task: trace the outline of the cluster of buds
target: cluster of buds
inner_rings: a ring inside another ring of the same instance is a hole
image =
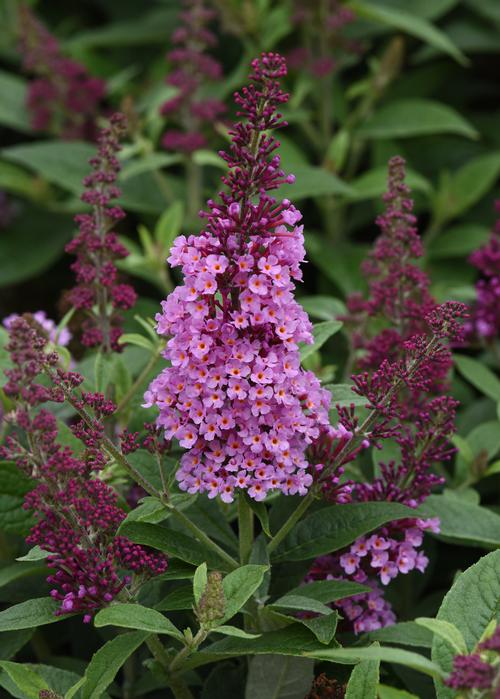
[[[167,84],[177,89],[177,94],[161,105],[160,111],[169,121],[178,122],[178,127],[167,129],[162,138],[162,144],[167,149],[189,154],[207,145],[204,132],[208,127],[212,127],[215,120],[225,112],[225,105],[217,99],[202,96],[201,87],[220,78],[222,74],[221,64],[206,52],[208,48],[213,48],[218,41],[207,25],[214,17],[214,12],[205,6],[202,0],[185,0],[185,10],[181,14],[182,25],[175,32],[171,40],[177,46],[168,53],[167,57],[173,68],[166,80]]]
[[[209,628],[218,622],[224,617],[226,606],[226,601],[222,581],[223,579],[221,573],[211,570],[208,574],[206,587],[196,608],[196,616],[201,626],[205,628]]]
[[[76,260],[71,266],[76,276],[77,285],[69,292],[68,299],[75,308],[85,313],[87,319],[83,320],[81,342],[88,347],[99,347],[106,352],[122,350],[119,341],[122,332],[122,321],[120,310],[128,310],[135,304],[137,296],[133,288],[119,281],[116,261],[127,256],[128,252],[118,239],[117,235],[113,230],[114,224],[125,216],[123,210],[111,202],[121,194],[115,183],[120,167],[117,155],[121,148],[120,141],[126,130],[125,118],[118,113],[111,116],[109,127],[101,130],[98,140],[98,154],[90,160],[92,171],[84,180],[85,192],[80,199],[92,207],[92,212],[78,215],[75,219],[79,226],[79,231],[66,247],[67,252],[76,256]]]
[[[357,363],[362,372],[353,376],[353,390],[365,399],[371,415],[360,426],[353,409],[338,408],[339,422],[337,439],[332,439],[319,480],[327,497],[330,489],[329,476],[333,476],[332,495],[335,500],[337,469],[352,459],[365,447],[379,448],[384,440],[391,439],[399,446],[400,459],[379,464],[380,475],[371,482],[356,484],[350,488],[353,502],[394,501],[415,508],[426,499],[434,487],[444,482],[434,471],[436,464],[448,461],[455,452],[448,441],[454,430],[456,401],[445,394],[448,389],[446,378],[453,361],[447,343],[455,344],[463,341],[462,319],[467,316],[466,306],[452,301],[437,307],[429,292],[430,279],[412,262],[422,255],[422,246],[415,225],[409,190],[404,181],[404,160],[394,157],[389,164],[389,191],[385,196],[386,212],[377,219],[381,234],[363,268],[369,282],[370,296],[365,300],[358,294],[348,300],[349,315],[345,320],[353,329],[354,347],[363,351]],[[376,629],[395,621],[395,616],[382,594],[380,584],[386,585],[399,574],[425,570],[428,560],[420,549],[424,530],[439,531],[438,520],[409,519],[389,524],[369,538],[358,539],[350,548],[317,560],[310,571],[313,580],[328,577],[349,579],[372,586],[372,592],[337,603],[357,633]]]
[[[69,140],[80,139],[93,141],[97,135],[96,120],[106,89],[105,84],[101,79],[90,76],[83,65],[63,55],[57,40],[34,15],[27,5],[21,3],[19,14],[23,69],[36,76],[29,84],[27,100],[27,107],[30,114],[33,129],[39,131],[49,131]]]
[[[346,695],[346,687],[335,679],[334,678],[330,678],[324,673],[323,673],[316,677],[315,677],[311,688],[305,699],[344,699]]]
[[[10,324],[8,349],[14,367],[6,371],[8,379],[4,392],[14,403],[15,409],[8,419],[26,435],[24,440],[15,432],[8,436],[0,452],[1,456],[16,463],[20,469],[37,482],[36,487],[25,496],[24,508],[33,511],[36,521],[27,539],[28,544],[39,546],[49,553],[47,564],[53,571],[47,581],[52,585],[51,596],[60,602],[58,614],[82,613],[85,622],[89,622],[95,612],[115,599],[132,580],[131,573],[137,582],[166,571],[167,559],[116,534],[127,513],[117,505],[117,493],[99,478],[98,472],[108,464],[109,457],[105,449],[103,419],[113,413],[114,405],[101,394],[78,391],[84,378],[78,374],[60,369],[58,353],[47,350],[47,339],[38,332],[38,324],[28,317],[19,317]],[[58,428],[55,416],[40,405],[49,401],[62,402],[67,399],[80,414],[81,419],[71,426],[73,433],[83,444],[83,452],[78,454],[58,442]]]
[[[482,698],[487,699],[500,699],[500,627],[498,625],[492,635],[478,644],[476,649],[472,654],[455,656],[453,663],[453,669],[445,683],[449,687],[460,691],[460,696],[466,699]]]
[[[468,339],[479,339],[487,343],[491,343],[500,337],[500,220],[498,220],[492,232],[488,243],[477,250],[470,256],[469,261],[479,270],[481,277],[476,284],[476,299],[471,309],[471,317],[466,327]],[[496,201],[496,208],[500,213],[500,201]]]
[[[308,39],[288,53],[287,58],[291,70],[307,70],[313,77],[323,78],[332,74],[336,69],[340,60],[346,55],[359,53],[361,48],[358,42],[348,38],[343,30],[356,19],[355,13],[338,0],[328,0],[324,2],[313,1],[306,4],[297,0],[294,4],[294,10],[291,17],[293,23],[298,27],[307,31]]]

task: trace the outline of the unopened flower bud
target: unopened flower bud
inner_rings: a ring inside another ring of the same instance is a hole
[[[218,572],[208,572],[208,578],[207,585],[198,605],[196,612],[200,625],[209,626],[223,618],[226,606],[226,601],[222,584],[222,575]]]

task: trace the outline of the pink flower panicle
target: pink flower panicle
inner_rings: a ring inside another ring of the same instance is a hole
[[[97,135],[96,118],[99,112],[100,103],[105,96],[106,88],[104,81],[89,74],[83,65],[63,55],[57,40],[35,16],[24,3],[20,8],[20,27],[23,68],[37,77],[28,84],[27,108],[31,115],[32,128],[37,131],[50,131],[68,140],[80,139],[93,141]]]
[[[217,80],[223,75],[220,63],[206,52],[208,48],[213,48],[217,42],[216,37],[207,26],[215,15],[214,11],[205,7],[203,0],[184,0],[185,9],[181,14],[182,25],[174,32],[172,40],[176,47],[167,54],[172,69],[166,80],[167,84],[178,89],[177,93],[160,107],[161,114],[180,125],[175,128],[170,128],[163,134],[162,143],[166,149],[189,154],[206,146],[207,142],[204,132],[226,111],[225,105],[218,99],[202,96],[201,87]]]
[[[36,520],[26,543],[39,546],[50,553],[47,562],[53,572],[47,580],[53,586],[51,596],[60,602],[59,613],[83,613],[87,623],[96,611],[110,603],[130,581],[130,571],[144,579],[165,572],[167,561],[163,555],[132,543],[116,533],[127,513],[118,506],[116,493],[95,474],[105,466],[108,460],[102,445],[104,430],[101,419],[114,411],[114,405],[100,394],[81,393],[75,404],[93,416],[91,427],[81,420],[71,426],[74,435],[82,441],[85,450],[78,456],[70,448],[59,443],[57,423],[54,415],[39,405],[48,401],[63,402],[67,391],[74,392],[84,379],[74,372],[65,372],[58,367],[59,357],[55,352],[47,352],[47,339],[41,336],[28,316],[13,320],[9,328],[10,337],[8,347],[14,367],[6,371],[8,379],[4,391],[15,403],[15,412],[8,417],[28,438],[26,446],[16,434],[9,435],[0,451],[2,457],[15,462],[21,470],[37,481],[36,487],[25,496],[24,508],[33,511]],[[37,382],[38,376],[50,374],[51,386]]]
[[[91,213],[81,214],[75,217],[80,230],[66,247],[66,252],[77,256],[71,267],[75,273],[77,284],[69,294],[69,300],[75,308],[84,312],[87,317],[83,323],[82,344],[89,347],[100,346],[105,351],[121,351],[119,340],[122,333],[122,319],[119,311],[129,309],[135,304],[137,296],[132,286],[120,282],[115,261],[128,256],[128,251],[119,241],[116,233],[112,230],[115,223],[125,217],[124,210],[111,202],[121,195],[115,183],[120,167],[117,155],[121,148],[119,140],[125,133],[126,125],[124,115],[117,113],[110,118],[110,125],[99,133],[97,155],[89,161],[93,171],[84,179],[85,191],[80,199],[92,207]]]
[[[467,331],[468,339],[480,338],[485,342],[490,343],[500,336],[500,218],[492,231],[489,242],[477,250],[470,256],[469,261],[479,270],[481,277],[476,284],[476,299],[471,309],[471,318],[467,325]],[[496,201],[496,208],[500,213],[500,201]]]
[[[233,127],[230,153],[223,154],[230,171],[223,179],[229,191],[220,194],[220,202],[210,201],[206,227],[199,236],[179,236],[172,247],[169,264],[182,267],[184,281],[162,304],[162,312],[156,316],[158,334],[169,336],[164,357],[172,363],[153,381],[146,395],[146,406],[157,405],[159,412],[158,423],[164,430],[166,440],[176,438],[185,450],[177,476],[181,489],[220,497],[225,502],[233,501],[235,489],[247,491],[251,498],[262,500],[270,490],[277,489],[286,494],[305,494],[312,482],[305,451],[319,435],[320,427],[328,424],[329,393],[320,387],[317,377],[301,368],[298,342],[312,342],[311,323],[293,296],[294,280],[301,280],[300,264],[305,254],[300,214],[287,199],[278,203],[266,192],[293,180],[280,169],[276,141],[269,131],[283,125],[276,108],[287,100],[277,81],[287,72],[283,57],[266,53],[252,63],[251,84],[235,97],[245,121]]]

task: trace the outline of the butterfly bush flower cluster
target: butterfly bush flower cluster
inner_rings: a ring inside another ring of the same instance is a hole
[[[24,70],[36,76],[28,86],[27,107],[31,117],[32,128],[37,131],[50,131],[68,140],[80,139],[93,141],[97,134],[96,121],[106,89],[104,81],[89,74],[83,65],[63,55],[57,40],[34,15],[28,7],[22,4],[19,11],[20,23],[21,48]]]
[[[128,255],[127,249],[122,245],[113,229],[114,225],[125,216],[123,210],[112,201],[121,195],[115,183],[120,169],[120,164],[117,155],[121,148],[118,140],[125,134],[126,126],[124,115],[118,113],[111,116],[109,127],[101,130],[98,140],[98,154],[90,160],[92,171],[84,180],[86,190],[80,199],[91,207],[91,212],[74,217],[80,230],[66,247],[66,252],[76,256],[76,260],[71,266],[76,276],[76,286],[69,292],[68,299],[75,308],[84,312],[86,317],[82,325],[81,343],[88,347],[100,346],[104,351],[120,351],[119,339],[122,333],[122,318],[119,310],[127,310],[134,306],[137,296],[132,286],[120,282],[116,262]]]
[[[206,146],[207,142],[204,133],[207,127],[213,127],[213,122],[226,111],[224,103],[215,98],[204,96],[201,88],[208,83],[217,81],[222,75],[222,68],[220,63],[206,52],[208,48],[212,48],[218,43],[215,35],[207,26],[215,17],[214,11],[205,6],[202,0],[184,0],[185,9],[181,14],[182,25],[173,33],[172,41],[176,46],[167,55],[172,69],[166,80],[167,84],[177,89],[175,96],[164,102],[160,109],[160,113],[171,121],[179,123],[177,128],[167,128],[162,139],[162,145],[167,149],[189,154]]]
[[[307,70],[313,77],[322,78],[329,76],[334,72],[338,64],[338,54],[359,53],[360,49],[359,43],[346,37],[343,32],[346,26],[353,23],[357,17],[354,12],[337,0],[327,0],[327,2],[318,2],[304,3],[299,1],[294,3],[294,9],[291,19],[294,24],[301,29],[305,29],[312,34],[313,41],[304,41],[302,45],[295,48],[287,54],[287,60],[290,70]]]
[[[152,383],[146,395],[146,406],[156,405],[159,410],[158,425],[164,429],[166,439],[177,439],[185,450],[177,476],[181,489],[192,493],[203,492],[231,503],[235,490],[246,491],[253,499],[262,500],[270,490],[305,495],[312,482],[305,450],[319,435],[319,427],[328,424],[329,391],[323,390],[314,374],[300,367],[299,342],[312,343],[311,324],[293,295],[295,281],[302,280],[300,266],[305,254],[300,212],[286,199],[278,202],[266,193],[294,179],[281,171],[276,139],[268,132],[285,125],[276,109],[289,98],[281,89],[278,80],[286,74],[286,63],[280,55],[268,53],[252,63],[251,84],[235,96],[241,119],[231,131],[231,151],[221,154],[230,168],[223,180],[229,191],[220,194],[220,201],[209,201],[209,210],[202,214],[208,222],[200,235],[176,238],[168,262],[183,269],[184,281],[162,304],[162,313],[157,315],[157,333],[169,337],[164,357],[171,363]]]
[[[460,341],[463,336],[461,320],[465,313],[465,306],[450,302],[437,307],[429,292],[429,278],[412,262],[422,254],[408,189],[404,182],[404,163],[401,158],[393,158],[389,165],[389,191],[385,196],[386,212],[377,220],[382,232],[363,268],[369,281],[370,295],[366,301],[359,294],[349,299],[348,307],[351,314],[346,320],[354,326],[354,344],[362,352],[359,365],[363,372],[353,376],[354,391],[365,398],[374,417],[361,440],[377,449],[385,438],[393,440],[399,448],[400,458],[379,464],[380,475],[371,482],[355,484],[352,488],[352,499],[356,501],[394,501],[415,508],[424,502],[434,487],[443,482],[433,471],[435,465],[450,459],[454,452],[448,440],[454,429],[456,401],[440,392],[447,390],[446,376],[451,366],[451,355],[443,340]],[[425,531],[439,532],[439,519],[408,518],[390,523],[370,536],[360,538],[347,550],[316,560],[309,574],[309,579],[346,578],[371,586],[372,592],[336,603],[356,633],[373,630],[394,622],[395,616],[390,606],[384,599],[380,585],[386,585],[399,574],[406,574],[413,570],[424,571],[429,561],[420,549]],[[357,452],[348,445],[360,427],[354,413],[339,407],[339,419],[344,431],[345,450],[349,461]],[[370,336],[370,318],[377,321],[378,332]]]
[[[64,347],[68,345],[72,337],[70,331],[65,327],[58,331],[55,321],[47,317],[47,316],[44,310],[33,312],[32,317],[44,332],[52,343]],[[2,324],[8,331],[12,326],[14,322],[21,316],[16,313],[13,313],[3,319]]]
[[[457,655],[453,661],[453,670],[445,682],[447,686],[460,691],[460,696],[469,699],[480,697],[487,699],[500,699],[500,627],[497,626],[491,636],[477,645],[476,650],[469,655]]]
[[[52,585],[51,596],[60,603],[58,614],[81,613],[88,623],[96,611],[110,603],[132,582],[132,574],[136,583],[166,571],[167,559],[162,555],[135,544],[116,533],[127,513],[117,505],[117,493],[99,478],[99,472],[109,462],[102,443],[104,432],[103,420],[114,412],[114,405],[101,394],[82,392],[76,397],[76,390],[84,379],[79,374],[61,370],[57,353],[47,350],[47,339],[38,332],[32,318],[26,316],[15,319],[10,325],[8,349],[14,366],[6,372],[8,379],[4,391],[16,406],[8,419],[27,436],[23,442],[15,431],[9,436],[0,451],[2,457],[13,462],[38,484],[25,498],[24,508],[34,512],[35,522],[27,539],[28,544],[39,546],[49,553],[47,563],[53,572],[47,580]],[[63,402],[69,393],[75,394],[74,407],[86,413],[88,421],[81,419],[71,426],[72,433],[82,444],[81,451],[76,452],[58,441],[58,428],[55,416],[40,405],[48,401]],[[50,377],[49,385],[40,381],[40,376]]]
[[[500,220],[498,220],[487,244],[475,251],[469,258],[470,262],[479,270],[481,277],[476,284],[476,299],[471,311],[471,317],[467,325],[469,339],[477,338],[489,344],[500,336]],[[496,208],[500,213],[500,201],[496,201]]]

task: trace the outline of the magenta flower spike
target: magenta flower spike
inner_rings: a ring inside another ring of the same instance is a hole
[[[120,310],[127,310],[135,305],[137,294],[131,285],[120,282],[116,262],[129,254],[113,230],[114,225],[125,217],[125,212],[112,201],[122,193],[115,183],[121,167],[117,155],[121,149],[120,140],[127,129],[124,115],[117,113],[110,117],[109,127],[101,130],[98,140],[98,148],[96,156],[90,160],[92,171],[84,180],[85,191],[80,199],[91,207],[91,212],[78,215],[74,218],[80,229],[66,247],[66,252],[77,256],[71,267],[75,274],[77,284],[69,293],[68,298],[72,305],[86,315],[82,325],[83,332],[81,338],[82,344],[88,347],[100,346],[104,352],[121,351],[119,340],[122,333],[122,321]]]
[[[479,270],[481,276],[476,285],[476,299],[471,309],[471,318],[467,325],[467,331],[468,339],[478,338],[487,343],[491,343],[500,337],[500,219],[498,219],[487,243],[472,253],[469,259],[470,263]],[[500,201],[496,201],[496,208],[500,213]]]
[[[119,505],[117,493],[97,475],[107,465],[108,457],[102,443],[104,432],[103,419],[114,412],[116,406],[101,394],[81,392],[75,402],[76,406],[92,416],[91,426],[81,419],[70,427],[74,436],[81,441],[84,448],[78,455],[69,447],[59,443],[56,417],[41,405],[49,401],[63,402],[67,392],[73,393],[83,382],[82,375],[61,370],[57,353],[47,351],[47,339],[38,332],[39,322],[27,315],[14,319],[9,325],[9,342],[7,346],[13,365],[6,373],[5,394],[13,401],[14,409],[7,418],[28,438],[23,440],[16,431],[9,435],[0,450],[0,457],[12,461],[37,484],[25,497],[24,508],[33,512],[35,522],[26,540],[28,544],[37,545],[48,552],[47,565],[52,572],[47,579],[52,588],[50,594],[60,604],[56,614],[81,613],[87,624],[96,612],[114,600],[135,576],[135,582],[145,580],[166,570],[168,562],[164,555],[136,544],[116,533],[127,514]]]
[[[314,374],[301,368],[299,342],[312,343],[311,322],[294,297],[294,284],[302,278],[300,266],[305,254],[300,212],[286,198],[278,202],[267,193],[295,179],[281,170],[277,141],[270,132],[285,125],[277,109],[288,100],[278,81],[287,73],[284,59],[277,54],[267,53],[252,62],[251,83],[235,96],[241,119],[231,130],[232,144],[229,151],[219,153],[228,165],[228,172],[222,179],[227,188],[218,202],[208,201],[208,211],[200,213],[207,223],[200,235],[176,238],[168,261],[172,267],[181,266],[185,281],[170,294],[156,318],[158,334],[169,337],[164,357],[171,363],[151,384],[145,398],[146,406],[156,405],[159,410],[158,425],[164,429],[165,439],[177,439],[185,450],[177,476],[181,489],[192,493],[201,492],[231,503],[235,490],[246,491],[254,500],[263,500],[270,490],[305,495],[312,481],[305,449],[319,436],[320,427],[328,424],[329,391],[323,390]]]
[[[24,70],[36,77],[29,84],[27,98],[27,107],[31,117],[32,128],[36,131],[52,131],[67,140],[79,139],[93,141],[97,135],[96,120],[100,110],[100,103],[105,96],[106,86],[103,80],[88,74],[85,66],[64,55],[57,40],[37,18],[27,5],[22,4],[19,12],[20,24],[19,28],[21,37],[20,44]]]
[[[203,87],[220,79],[222,75],[222,65],[206,51],[217,44],[217,37],[209,28],[209,23],[215,18],[215,12],[204,4],[203,0],[184,0],[184,9],[180,16],[182,25],[173,33],[172,41],[175,46],[166,56],[173,68],[165,80],[167,84],[177,89],[177,93],[161,105],[160,113],[168,119],[168,127],[162,138],[162,145],[168,150],[178,151],[188,155],[199,149],[206,147],[207,141],[204,133],[226,110],[224,103],[216,98],[203,96]]]

